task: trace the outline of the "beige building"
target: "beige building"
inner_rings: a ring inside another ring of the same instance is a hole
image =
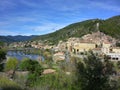
[[[115,47],[111,49],[111,52],[116,53],[120,53],[120,47]]]
[[[102,53],[106,54],[110,52],[111,43],[107,42],[103,42],[102,45],[102,50],[101,48],[102,52]]]
[[[102,45],[102,47],[106,48],[110,48],[111,47],[111,43],[109,42],[103,42]]]
[[[57,46],[59,51],[63,51],[66,50],[66,42],[60,41],[59,42]]]
[[[77,53],[91,50],[95,48],[96,48],[96,44],[94,43],[75,43],[73,47],[75,53]]]

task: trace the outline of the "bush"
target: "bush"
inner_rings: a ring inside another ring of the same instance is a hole
[[[111,78],[109,78],[111,74],[112,76],[113,67],[112,63],[106,60],[103,63],[102,61],[97,55],[92,52],[90,52],[86,58],[84,58],[83,62],[79,62],[77,66],[78,70],[78,81],[79,85],[82,89],[83,90],[112,90],[109,83],[110,79]]]
[[[12,81],[5,77],[1,76],[0,77],[0,90],[2,89],[3,90],[22,90],[22,89],[18,84],[13,81]]]
[[[6,60],[6,52],[4,50],[0,49],[0,64],[5,58]]]
[[[38,77],[39,79],[43,71],[43,69],[39,63],[35,60],[28,59],[24,59],[21,63],[19,67],[22,71],[23,70],[29,71],[28,78],[27,76],[26,86],[33,87],[36,83],[38,79]]]
[[[30,66],[30,59],[26,58],[24,58],[21,62],[19,66],[19,69],[25,71],[27,71]]]
[[[75,89],[71,89],[75,86],[74,84],[72,75],[66,75],[66,74],[62,72],[59,72],[55,74],[50,74],[42,76],[42,77],[43,78],[39,79],[38,83],[39,82],[36,88],[38,89],[36,90],[41,90],[42,87],[42,90],[73,90]]]
[[[0,71],[3,71],[4,69],[4,64],[0,64]]]
[[[6,63],[5,67],[5,71],[14,70],[16,69],[18,64],[18,60],[15,58],[9,58],[7,62]]]

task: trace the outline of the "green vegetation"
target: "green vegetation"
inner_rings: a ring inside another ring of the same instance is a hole
[[[20,70],[25,71],[29,70],[31,64],[30,63],[31,60],[27,58],[24,58],[21,62],[19,66],[19,68]]]
[[[120,47],[120,42],[117,42],[116,45],[118,47]]]
[[[4,46],[4,42],[1,42],[0,40],[0,45],[1,47]]]
[[[0,49],[0,64],[5,58],[6,60],[6,52],[4,50]]]
[[[6,60],[6,52],[4,50],[0,49],[0,71],[3,71],[4,67],[4,64],[2,63],[5,58]]]
[[[120,61],[118,61],[117,64],[118,69],[120,69]]]
[[[81,22],[76,23],[69,25],[66,27],[55,32],[48,34],[39,36],[33,39],[34,40],[40,40],[38,39],[45,41],[47,43],[52,44],[56,44],[59,42],[57,41],[63,40],[64,41],[71,37],[80,37],[89,33],[93,33],[91,32],[96,31],[96,23],[100,21],[101,20],[95,19],[96,20],[92,19],[94,20],[89,20]]]
[[[37,61],[28,59],[24,59],[21,63],[19,67],[20,67],[20,69],[25,71],[25,70],[29,71],[28,78],[27,76],[26,86],[33,87],[38,79],[39,79],[43,71],[43,69],[39,63]]]
[[[109,83],[110,79],[110,75],[114,74],[113,73],[113,67],[112,63],[111,63],[107,60],[106,59],[103,63],[100,58],[91,52],[86,59],[85,57],[84,60],[81,64],[81,62],[79,62],[77,67],[78,69],[78,82],[81,81],[80,84],[81,89],[84,90],[112,90],[112,86],[111,88]]]
[[[15,82],[10,80],[7,78],[3,76],[0,76],[0,90],[22,90],[19,85]]]
[[[119,25],[120,20],[120,16],[117,16],[110,18],[106,20],[103,20],[100,24],[100,31],[115,38],[120,39],[120,23]]]
[[[7,73],[8,71],[8,77],[12,79],[14,79],[16,70],[17,69],[18,61],[16,58],[9,58],[6,63],[5,66],[5,68],[4,68]]]
[[[52,90],[73,90],[75,89],[71,89],[75,87],[73,80],[73,76],[72,75],[68,75],[63,72],[58,72],[54,74],[50,74],[42,76],[40,80],[39,79],[38,84],[36,88],[37,90],[41,89],[42,90],[49,90],[47,89]]]
[[[46,42],[44,43],[52,44],[56,44],[61,40],[66,41],[68,38],[73,37],[80,37],[87,34],[98,31],[97,27],[96,29],[96,24],[98,23],[100,24],[99,29],[102,32],[115,38],[120,39],[120,23],[119,25],[120,20],[120,16],[116,16],[111,18],[110,18],[106,20],[102,20],[96,19],[88,20],[81,22],[75,23],[67,26],[61,29],[49,34],[39,36],[34,38],[33,40],[42,40]]]
[[[91,52],[86,52],[86,54],[85,58],[81,59],[77,57],[71,57],[70,55],[70,59],[69,62],[64,61],[60,61],[55,63],[52,59],[52,55],[50,50],[45,50],[42,52],[45,57],[46,60],[42,62],[43,61],[39,62],[37,60],[33,60],[25,58],[19,62],[15,60],[18,60],[14,58],[11,58],[6,62],[5,69],[8,72],[2,72],[0,78],[2,77],[2,79],[0,79],[0,89],[1,88],[4,90],[119,90],[120,86],[119,84],[120,80],[116,73],[120,71],[120,62],[114,62],[108,61],[107,57],[103,60],[97,55],[90,51]],[[47,69],[52,69],[56,71],[52,73],[42,73]],[[12,77],[15,77],[11,79],[13,80],[8,80],[12,78],[7,75],[10,70],[13,70]]]
[[[5,71],[14,70],[16,69],[18,64],[18,60],[15,58],[9,58],[7,62],[6,63],[5,67]]]
[[[71,62],[59,62],[55,64],[60,68],[55,70],[57,71],[53,74],[42,75],[34,82],[33,89],[37,90],[41,89],[42,90],[48,90],[46,89],[55,90],[118,90],[118,82],[117,82],[113,79],[112,81],[110,78],[114,73],[114,67],[113,63],[105,59],[105,61],[101,61],[101,59],[97,55],[90,52],[87,57],[82,60],[78,58],[73,57],[71,58]],[[36,76],[34,76],[34,74],[32,74],[28,77],[32,78],[29,80],[35,81],[31,79]]]
[[[52,52],[49,50],[44,50],[42,54],[44,56],[45,60],[52,61]]]

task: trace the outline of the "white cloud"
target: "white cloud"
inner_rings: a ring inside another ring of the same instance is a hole
[[[0,30],[0,35],[4,35],[2,36],[6,35],[4,36],[9,35],[13,36],[17,35],[21,35],[28,36],[32,35],[32,33],[21,33],[13,31],[5,30]]]
[[[15,17],[15,19],[14,17],[15,21],[25,22],[34,21],[36,20],[36,18],[30,17]]]
[[[0,30],[0,35],[17,35],[19,33],[15,32],[14,32],[6,30]]]
[[[33,30],[37,32],[44,32],[44,31],[48,33],[53,32],[66,26],[67,25],[69,24],[64,24],[50,23],[45,23],[39,26],[36,26],[32,27],[32,31]]]
[[[17,25],[15,26],[20,26],[22,24],[32,22],[38,22],[37,18],[33,17],[21,16],[16,16],[12,17],[6,17],[5,20],[1,20],[0,22],[0,26],[3,27],[3,26],[7,27]]]
[[[15,34],[18,35],[27,36],[34,35],[31,33],[17,33],[19,34]]]

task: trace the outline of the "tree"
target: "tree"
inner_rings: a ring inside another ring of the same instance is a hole
[[[0,64],[5,58],[6,60],[6,52],[4,50],[0,49]]]
[[[4,46],[4,42],[1,42],[0,40],[0,46],[3,47]]]
[[[24,71],[28,71],[28,69],[30,66],[30,59],[26,58],[24,58],[21,62],[19,66],[19,69]]]
[[[78,72],[78,81],[82,90],[113,90],[110,88],[109,81],[109,76],[113,73],[111,72],[113,67],[112,64],[107,61],[103,61],[103,63],[101,60],[97,55],[92,52],[89,52],[87,57],[83,59],[83,62],[79,62],[77,66]]]
[[[15,58],[9,58],[6,63],[5,68],[6,71],[13,70],[15,70],[16,69],[18,64],[18,60]]]
[[[30,69],[29,73],[26,84],[28,85],[26,86],[34,87],[38,80],[41,80],[39,79],[42,74],[43,70],[43,69],[39,63],[35,65],[33,65],[34,67],[32,68],[35,68],[31,71]]]
[[[5,58],[6,60],[6,52],[4,50],[0,49],[0,70],[1,72],[4,68],[4,64],[2,62]]]
[[[120,69],[120,61],[118,61],[117,64],[118,69]]]
[[[9,76],[12,80],[14,78],[15,72],[17,68],[18,62],[19,61],[15,58],[9,58],[6,63],[5,67],[5,71],[8,71],[8,78]]]
[[[116,45],[118,47],[120,47],[120,42],[117,42]]]
[[[25,59],[21,62],[20,67],[21,70],[25,70],[29,71],[28,77],[26,82],[26,86],[31,86],[31,87],[35,85],[35,84],[40,77],[43,71],[43,70],[42,66],[37,62],[39,61],[29,59]]]

